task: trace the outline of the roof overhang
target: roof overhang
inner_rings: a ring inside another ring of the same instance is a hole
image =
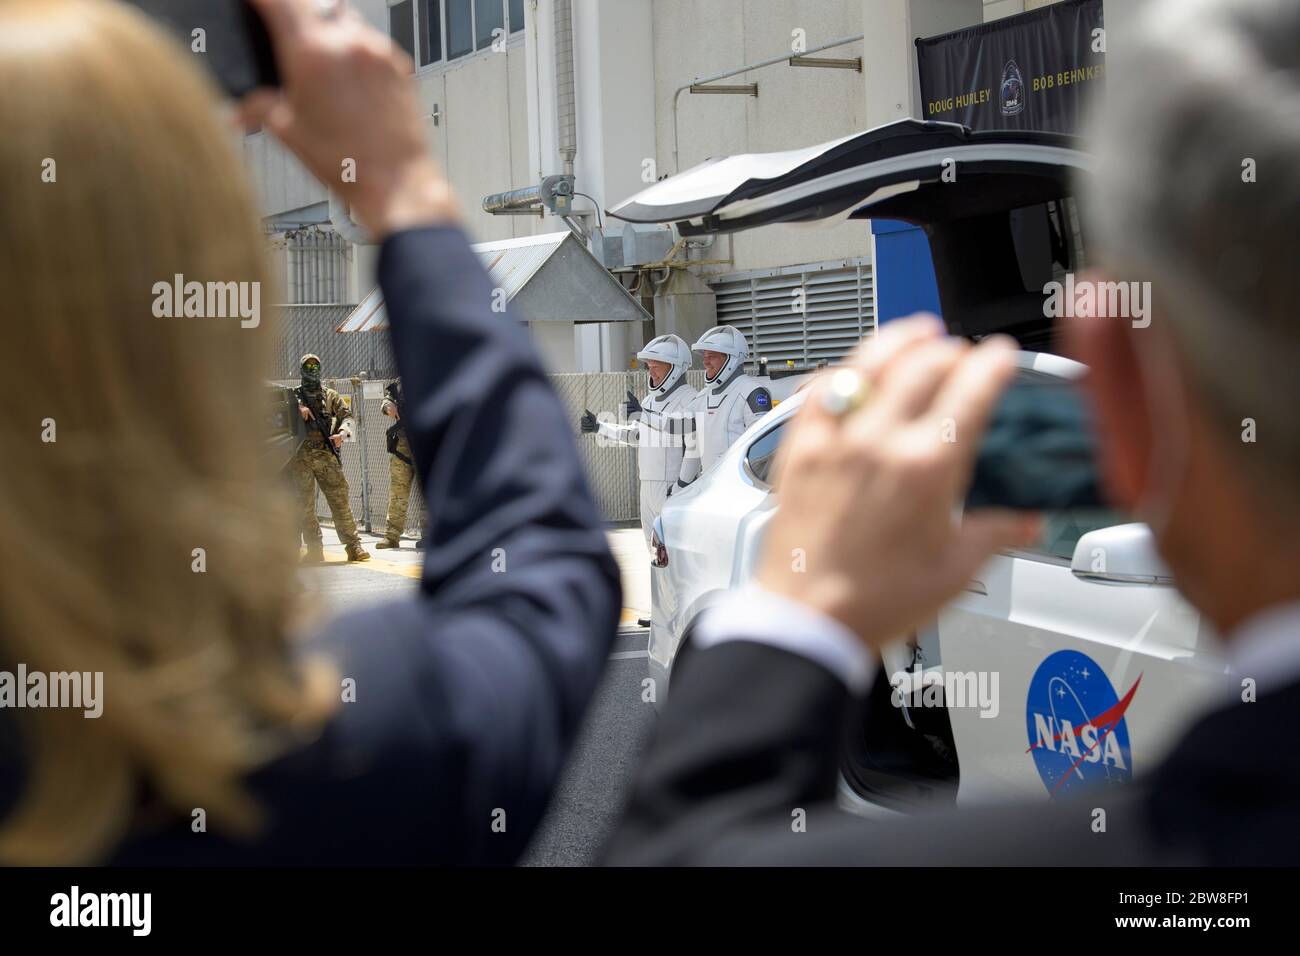
[[[567,231],[473,245],[495,288],[503,290],[514,314],[525,321],[582,323],[648,321],[653,318],[601,264],[572,232]],[[338,332],[370,331],[389,327],[382,291],[376,287],[338,328]]]

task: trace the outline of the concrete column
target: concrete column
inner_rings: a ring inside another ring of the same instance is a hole
[[[866,92],[866,115],[868,128],[910,117],[921,118],[923,113],[920,95],[914,40],[978,24],[984,21],[982,0],[863,0],[864,34],[863,69]]]
[[[616,3],[593,0],[573,0],[577,126],[576,187],[605,209],[646,186],[641,178],[644,161],[655,158],[653,28],[651,0],[622,0]],[[525,0],[530,4],[526,71],[530,165],[539,177],[562,172],[557,143],[553,0]],[[576,328],[576,353],[579,371],[624,370],[633,334],[638,344],[640,329],[628,329],[623,322]],[[556,218],[546,218],[539,232],[568,228]],[[577,212],[591,211],[592,201],[578,196],[573,205]],[[595,215],[584,219],[594,227]]]
[[[648,0],[625,0],[619,3],[597,0],[573,0],[578,124],[577,189],[590,194],[605,209],[646,187],[642,177],[645,162],[656,156],[652,3]],[[585,371],[617,371],[627,369],[629,357],[643,342],[641,323],[604,323],[580,329],[579,355]],[[574,203],[577,210],[590,210],[591,202],[580,197]],[[585,220],[595,226],[595,216]]]

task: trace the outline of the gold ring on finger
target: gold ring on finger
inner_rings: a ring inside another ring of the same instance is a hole
[[[866,401],[869,390],[866,380],[860,372],[851,368],[843,368],[832,374],[821,396],[822,405],[832,416],[842,419],[863,405]]]

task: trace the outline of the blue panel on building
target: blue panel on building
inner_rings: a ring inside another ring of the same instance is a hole
[[[881,324],[920,311],[926,311],[941,314],[934,269],[927,237],[920,227],[905,222],[890,220],[871,220],[871,227],[875,242],[875,260],[873,269],[877,299],[877,323]]]

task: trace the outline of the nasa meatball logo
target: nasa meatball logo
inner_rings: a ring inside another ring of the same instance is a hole
[[[1052,798],[1094,787],[1125,784],[1132,779],[1132,758],[1125,714],[1141,682],[1140,674],[1121,699],[1099,665],[1082,653],[1066,649],[1048,656],[1035,671],[1027,696],[1028,751],[1043,782]]]

